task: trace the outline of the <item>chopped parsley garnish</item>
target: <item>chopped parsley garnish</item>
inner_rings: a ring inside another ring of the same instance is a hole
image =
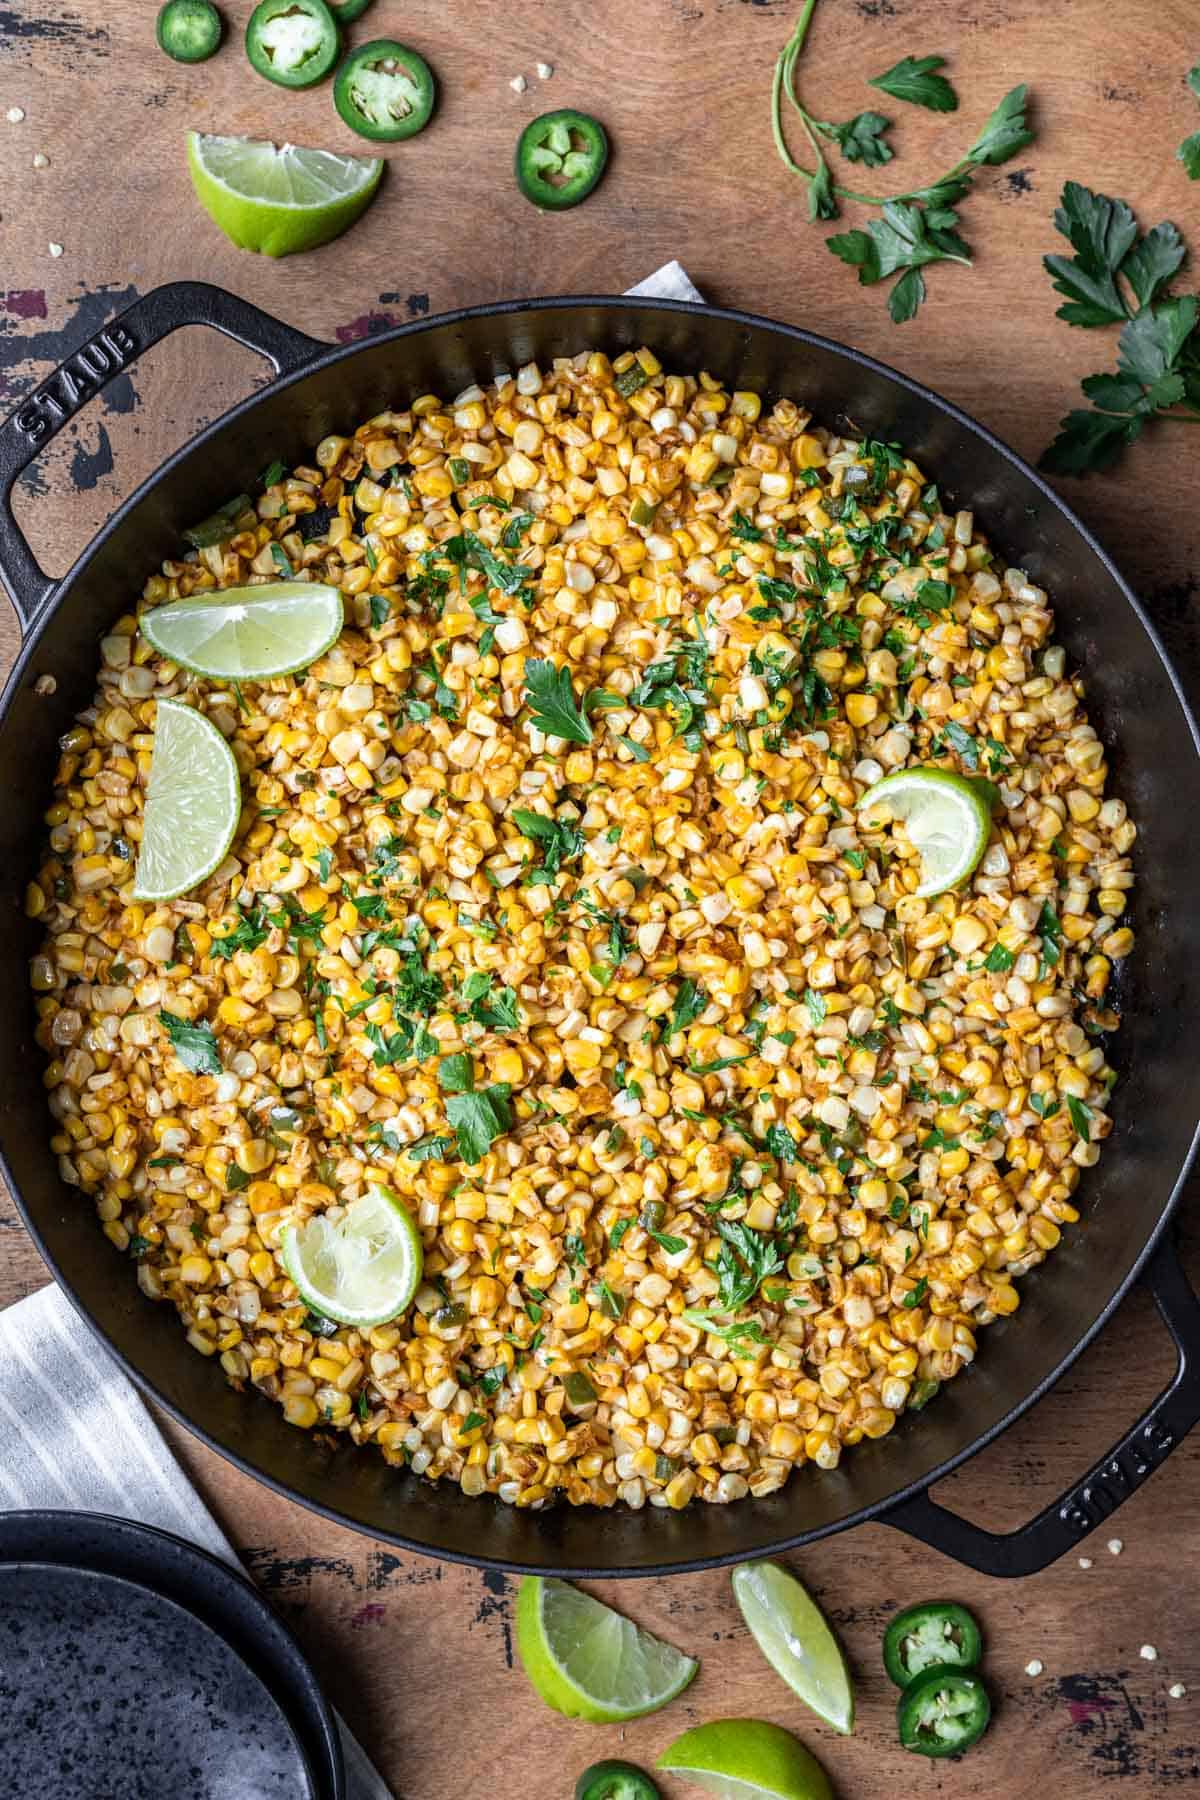
[[[1092,1110],[1083,1102],[1073,1095],[1067,1095],[1067,1107],[1069,1118],[1078,1138],[1085,1142],[1090,1142],[1090,1124],[1093,1117]]]
[[[681,982],[676,992],[673,1007],[666,1026],[664,1035],[668,1040],[689,1027],[709,1006],[709,996],[692,978],[688,977]]]
[[[722,1240],[716,1267],[719,1284],[717,1303],[721,1311],[735,1311],[752,1298],[765,1278],[783,1268],[784,1264],[774,1239],[740,1222],[718,1220],[716,1228]]]
[[[1036,927],[1041,943],[1041,961],[1038,978],[1042,980],[1061,959],[1062,927],[1050,903],[1047,899],[1043,904]]]
[[[686,1308],[682,1314],[683,1319],[692,1326],[731,1344],[745,1341],[757,1344],[765,1344],[769,1341],[761,1326],[755,1321],[750,1321],[722,1324],[709,1313],[698,1309]]]
[[[527,879],[526,885],[536,885],[540,882],[552,882],[564,863],[578,858],[582,855],[586,842],[583,832],[574,820],[550,817],[522,808],[516,808],[510,816],[522,835],[539,845],[542,855],[542,862]]]
[[[184,1067],[192,1073],[218,1075],[222,1072],[222,1064],[215,1036],[207,1023],[189,1021],[167,1010],[159,1010],[158,1017],[166,1032],[172,1048]]]

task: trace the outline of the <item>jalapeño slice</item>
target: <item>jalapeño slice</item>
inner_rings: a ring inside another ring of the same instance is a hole
[[[334,85],[334,104],[343,121],[358,134],[374,141],[395,141],[409,138],[420,132],[430,120],[436,97],[436,83],[430,67],[416,51],[394,40],[380,39],[362,46],[347,57],[337,72]]]
[[[900,1739],[906,1749],[931,1758],[955,1756],[969,1749],[982,1735],[990,1720],[990,1698],[980,1677],[959,1667],[934,1665],[914,1678],[899,1698],[897,1713]]]
[[[578,1778],[575,1789],[575,1800],[660,1800],[660,1790],[643,1771],[626,1761],[611,1759],[592,1765]]]
[[[340,51],[340,28],[324,0],[260,0],[246,27],[245,42],[247,56],[253,68],[267,79],[286,88],[301,89],[316,84],[332,71]]]
[[[895,1616],[888,1626],[883,1641],[883,1658],[888,1675],[897,1686],[904,1688],[916,1677],[932,1666],[974,1668],[981,1659],[982,1641],[979,1626],[971,1613],[959,1604],[947,1601],[919,1603]]]
[[[609,141],[603,125],[591,116],[569,109],[544,114],[530,123],[521,134],[516,151],[515,170],[520,191],[535,205],[546,210],[564,210],[578,204],[592,192],[603,175],[609,156]]]
[[[168,0],[159,12],[156,24],[156,37],[159,47],[174,60],[183,63],[199,63],[211,57],[219,47],[222,35],[222,22],[216,7],[207,0]]]

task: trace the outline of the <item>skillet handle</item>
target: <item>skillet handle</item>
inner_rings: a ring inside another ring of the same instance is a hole
[[[1021,1529],[1003,1534],[988,1532],[919,1492],[891,1509],[880,1519],[976,1570],[997,1577],[1023,1576],[1038,1572],[1067,1552],[1103,1521],[1137,1489],[1200,1420],[1200,1302],[1182,1268],[1172,1235],[1168,1232],[1151,1259],[1143,1275],[1175,1344],[1179,1360],[1173,1379],[1120,1441],[1086,1476]]]
[[[15,480],[91,398],[132,365],[142,353],[181,326],[208,325],[265,356],[280,375],[297,371],[329,347],[230,293],[208,284],[190,281],[163,285],[141,297],[70,356],[0,425],[0,574],[26,635],[57,583],[42,570],[13,515],[10,497]]]

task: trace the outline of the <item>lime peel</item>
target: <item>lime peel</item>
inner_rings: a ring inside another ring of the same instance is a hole
[[[281,1256],[288,1273],[308,1306],[342,1325],[368,1328],[385,1324],[400,1315],[412,1302],[423,1273],[423,1248],[415,1222],[395,1194],[377,1183],[348,1206],[336,1221],[320,1213],[301,1226],[287,1225],[281,1237]]]
[[[899,770],[877,782],[857,803],[860,816],[885,805],[893,818],[902,822],[921,862],[921,881],[915,892],[917,897],[931,897],[959,885],[972,874],[986,851],[991,825],[990,797],[973,782],[954,772],[939,768],[916,767]]]
[[[700,1667],[698,1661],[686,1656],[569,1583],[550,1578],[526,1577],[521,1583],[516,1606],[516,1643],[528,1678],[541,1699],[561,1714],[600,1723],[622,1722],[659,1710],[686,1688]]]
[[[343,606],[340,591],[328,585],[300,581],[272,583],[205,593],[156,607],[141,615],[140,630],[159,653],[192,672],[223,680],[264,681],[307,668],[332,646],[343,628]]]
[[[139,900],[163,901],[178,897],[206,880],[222,863],[234,839],[241,813],[241,782],[236,758],[222,734],[205,714],[179,700],[164,698],[157,703],[151,767],[132,896]]]

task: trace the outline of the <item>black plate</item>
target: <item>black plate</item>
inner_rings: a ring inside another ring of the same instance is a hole
[[[126,1800],[232,1800],[315,1800],[313,1781],[299,1739],[260,1679],[222,1637],[172,1600],[120,1577],[62,1564],[28,1562],[0,1565],[0,1708],[6,1723],[0,1735],[0,1793],[119,1794]]]
[[[344,1773],[337,1726],[298,1645],[250,1582],[224,1563],[170,1533],[105,1515],[29,1510],[0,1517],[0,1794],[39,1793],[49,1799],[119,1794],[122,1800],[207,1800],[210,1794],[249,1800],[344,1800]],[[279,1768],[289,1768],[290,1786],[239,1780],[225,1786],[188,1785],[190,1759],[169,1760],[182,1748],[191,1694],[197,1733],[208,1733],[204,1779],[236,1770],[237,1725],[254,1691],[260,1706],[254,1721],[262,1743],[275,1745]],[[30,1775],[36,1763],[5,1760],[15,1738],[14,1755],[35,1756],[39,1741],[58,1741],[66,1755],[85,1752],[87,1760],[51,1779],[51,1764]],[[180,1686],[164,1638],[174,1633],[190,1669],[210,1668],[213,1679]],[[28,1613],[31,1565],[45,1590],[45,1646],[31,1644],[37,1620]],[[124,1785],[104,1782],[100,1758],[121,1744],[125,1732]],[[155,1731],[160,1733],[146,1789],[134,1786],[138,1760]],[[61,1639],[78,1633],[89,1617],[87,1654],[68,1664]],[[15,1729],[26,1710],[10,1696],[16,1687],[22,1700],[42,1698],[23,1732]],[[20,1622],[22,1657],[10,1655],[10,1610]],[[54,1716],[54,1683],[61,1677],[67,1681],[67,1705]],[[46,1684],[30,1664],[49,1657],[55,1673]],[[156,1633],[153,1655],[137,1650]],[[229,1748],[222,1764],[213,1763],[221,1743]],[[218,1677],[221,1652],[226,1659],[224,1685]],[[50,1598],[62,1621],[55,1625]]]

